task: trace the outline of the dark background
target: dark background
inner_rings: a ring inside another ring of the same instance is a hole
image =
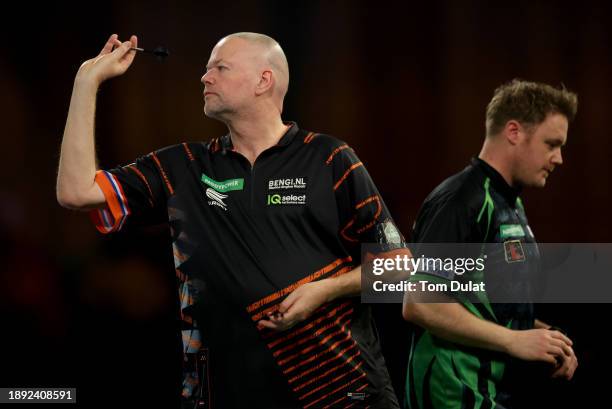
[[[608,101],[612,83],[611,10],[607,3],[539,1],[527,2],[355,2],[273,1],[233,2],[108,1],[104,2],[19,3],[4,7],[0,67],[0,105],[3,147],[0,192],[0,233],[2,262],[0,285],[0,387],[78,387],[79,406],[172,406],[179,392],[180,346],[175,283],[169,237],[163,227],[102,238],[83,214],[60,208],[55,199],[55,180],[60,147],[74,76],[81,62],[96,55],[112,32],[126,40],[134,32],[144,48],[167,45],[172,55],[162,64],[149,55],[139,55],[126,74],[101,85],[97,114],[97,145],[101,168],[124,164],[154,149],[183,141],[207,140],[225,132],[223,125],[203,116],[201,75],[213,45],[224,35],[242,30],[266,33],[279,41],[289,58],[291,80],[283,117],[311,130],[333,134],[349,142],[366,165],[403,233],[408,234],[422,200],[443,178],[462,169],[479,150],[484,135],[484,109],[495,87],[516,77],[565,86],[579,94],[579,113],[570,128],[563,166],[552,175],[545,189],[524,191],[523,198],[536,237],[542,242],[610,242],[610,177],[612,173]],[[580,365],[573,382],[534,384],[534,407],[584,407],[584,400],[605,397],[606,373],[611,363],[606,338],[610,305],[539,305],[543,319],[566,329],[574,340]],[[399,306],[377,306],[381,340],[399,395],[408,346]]]

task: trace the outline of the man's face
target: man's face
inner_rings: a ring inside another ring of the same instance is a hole
[[[544,187],[547,179],[550,174],[555,168],[563,163],[561,151],[567,140],[568,124],[567,118],[560,114],[554,113],[548,115],[543,122],[535,126],[529,131],[525,135],[519,142],[518,147],[516,160],[515,183],[521,186],[536,187]]]
[[[228,119],[252,103],[255,89],[258,81],[257,70],[257,54],[252,45],[240,38],[222,39],[214,48],[206,67],[207,71],[200,80],[204,85],[204,111],[207,116],[221,120]]]

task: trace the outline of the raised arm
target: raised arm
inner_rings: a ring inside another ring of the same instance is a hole
[[[80,210],[87,210],[104,206],[105,198],[101,190],[94,181],[97,168],[94,137],[94,122],[97,91],[101,83],[110,78],[121,75],[128,69],[134,59],[135,53],[129,49],[137,46],[137,37],[133,35],[130,40],[122,43],[118,40],[117,35],[113,33],[105,44],[98,56],[84,62],[79,69],[75,78],[67,120],[62,142],[56,189],[57,200],[63,207]]]

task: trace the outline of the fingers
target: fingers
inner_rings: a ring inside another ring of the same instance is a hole
[[[126,41],[120,44],[120,46],[112,52],[113,56],[113,59],[119,63],[120,73],[123,73],[130,66],[134,59],[136,55],[136,51],[131,49],[137,45],[137,37],[133,35],[130,39],[130,41]]]
[[[553,355],[554,357],[558,357],[562,359],[564,358],[564,354],[563,349],[558,346],[553,345],[549,345],[549,346],[546,352],[546,355]],[[556,364],[556,360],[555,358],[555,362]]]
[[[561,377],[565,375],[568,369],[568,366],[565,362],[564,364],[559,366],[552,374],[551,377],[553,378],[557,378]]]
[[[130,51],[131,46],[132,48],[132,44],[129,40],[124,42],[120,43],[118,47],[112,53],[116,55],[120,58]]]
[[[556,347],[561,348],[563,352],[566,356],[571,356],[573,355],[573,351],[571,347],[566,343],[563,341],[559,339],[554,339],[552,340],[552,344]]]
[[[550,331],[551,336],[554,338],[559,339],[566,343],[567,345],[572,346],[573,344],[573,342],[567,336],[560,332],[555,330],[556,331]]]
[[[112,34],[107,41],[98,55],[102,55],[110,53],[113,49],[113,45],[114,47],[118,41],[117,39],[118,35],[116,34]]]
[[[259,329],[266,328],[278,331],[283,331],[288,329],[295,325],[296,321],[292,313],[291,315],[287,315],[278,312],[274,313],[269,313],[266,319],[259,320],[257,325]]]
[[[566,358],[561,366],[553,372],[552,377],[557,378],[562,377],[570,381],[576,369],[577,363],[573,358]]]
[[[294,303],[299,295],[298,288],[291,293],[280,303],[279,308],[279,312],[282,314],[286,313],[289,309]]]
[[[578,361],[572,349],[571,351],[571,355],[565,355],[560,357],[562,364],[550,375],[554,378],[562,377],[568,380],[571,380],[573,376],[578,365]]]
[[[270,320],[263,319],[265,320],[262,320],[258,321],[257,325],[258,329],[266,328],[274,330],[279,330],[279,324],[275,323]]]
[[[557,365],[557,360],[555,355],[553,354],[547,353],[542,356],[542,360],[553,365]]]

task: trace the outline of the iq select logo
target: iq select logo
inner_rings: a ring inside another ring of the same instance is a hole
[[[296,195],[290,194],[286,195],[274,194],[267,194],[267,206],[290,205],[306,205],[306,194],[300,195]]]
[[[200,180],[209,187],[206,190],[206,196],[208,200],[208,204],[211,206],[215,206],[227,211],[228,209],[227,203],[223,202],[228,198],[227,192],[242,190],[244,189],[244,178],[229,179],[224,181],[216,181],[203,173]]]

